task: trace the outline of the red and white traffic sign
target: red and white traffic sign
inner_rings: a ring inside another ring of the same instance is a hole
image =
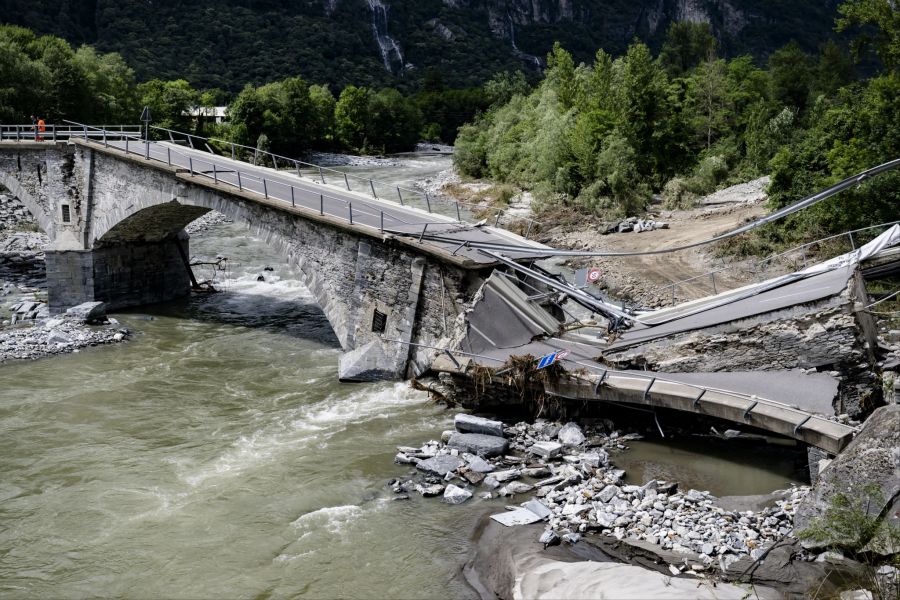
[[[599,268],[592,268],[588,270],[587,277],[587,281],[591,283],[597,283],[600,279],[602,273]]]

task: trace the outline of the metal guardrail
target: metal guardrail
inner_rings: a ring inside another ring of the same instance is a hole
[[[677,287],[709,279],[713,294],[718,294],[720,290],[717,284],[716,275],[729,271],[736,271],[751,272],[759,282],[763,280],[776,261],[786,260],[789,255],[803,253],[798,257],[804,268],[808,266],[809,254],[809,249],[814,246],[834,240],[846,238],[852,250],[857,249],[857,240],[853,235],[877,229],[887,229],[900,222],[900,220],[857,229],[821,238],[757,260],[748,266],[741,264],[730,264],[714,270],[695,276],[652,288],[637,298],[635,302],[639,303],[654,293],[664,292],[671,297],[671,306],[677,305]]]
[[[305,177],[314,181],[346,188],[347,190],[370,194],[376,199],[399,202],[401,206],[416,203],[428,212],[454,218],[459,222],[467,222],[464,217],[469,217],[477,211],[483,213],[486,209],[476,204],[433,198],[426,192],[408,188],[370,178],[362,177],[343,171],[276,154],[256,148],[217,138],[210,138],[155,126],[150,127],[155,130],[164,132],[168,135],[170,143],[177,144],[182,138],[192,149],[217,154],[215,147],[224,146],[223,151],[227,149],[232,160],[243,160],[243,157],[253,157],[252,164],[256,164],[260,157],[267,157],[276,170],[283,167],[293,168],[299,178]],[[527,227],[523,237],[528,238],[534,226],[541,226],[540,222],[530,218],[510,216],[505,209],[491,209],[493,215],[488,219],[483,219],[496,227],[502,224],[526,223]],[[440,213],[438,208],[449,207],[449,212]],[[356,183],[356,190],[351,186],[351,182]]]
[[[105,147],[123,151],[128,155],[132,154],[177,168],[183,168],[173,161],[173,157],[181,157],[191,177],[203,177],[217,184],[228,185],[242,192],[257,193],[268,199],[283,201],[295,207],[301,194],[312,194],[309,190],[298,188],[279,179],[269,179],[256,173],[244,172],[239,170],[223,169],[214,162],[201,159],[165,145],[166,155],[164,159],[153,156],[150,149],[153,142],[142,137],[142,132],[134,133],[129,130],[108,131],[99,127],[71,122],[70,139],[81,139],[101,144]],[[398,222],[403,225],[416,227],[423,226],[423,233],[429,225],[446,225],[448,221],[408,221],[393,214],[384,213],[383,207],[361,200],[348,200],[319,192],[319,215],[339,218],[353,225],[370,228],[385,233],[385,220]],[[379,226],[374,226],[354,220],[354,203],[358,214],[360,206],[369,208],[379,213]],[[244,184],[258,181],[263,190],[252,190]],[[287,198],[279,198],[271,194],[277,190],[282,191]],[[229,173],[237,177],[235,182],[222,178]]]
[[[141,125],[101,125],[85,133],[84,126],[79,124],[68,124],[64,125],[52,124],[46,124],[43,131],[37,126],[29,124],[25,125],[12,124],[8,125],[0,125],[0,142],[49,142],[66,141],[74,137],[82,138],[87,137],[97,139],[105,135],[112,135],[116,133],[132,135],[141,135]]]

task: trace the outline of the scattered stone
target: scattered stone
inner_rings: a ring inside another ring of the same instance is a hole
[[[462,457],[466,462],[469,469],[479,473],[488,473],[494,471],[495,467],[490,463],[480,457],[480,456],[464,453]]]
[[[585,442],[585,437],[580,427],[575,423],[571,422],[564,425],[560,430],[558,434],[558,441],[565,446],[578,446]]]
[[[419,462],[415,465],[418,470],[433,474],[442,477],[446,476],[450,472],[455,471],[466,463],[460,458],[448,455],[439,455]]]
[[[444,486],[440,484],[422,485],[417,484],[414,489],[424,497],[432,497],[440,495],[444,490]]]
[[[450,504],[461,504],[471,498],[473,494],[469,491],[453,484],[449,484],[444,491],[443,501]]]
[[[500,489],[498,492],[501,496],[512,496],[518,494],[528,493],[534,489],[534,486],[520,482],[512,481]]]
[[[546,547],[558,545],[560,542],[560,538],[558,534],[551,529],[546,529],[539,538],[539,542],[543,544],[545,549]]]

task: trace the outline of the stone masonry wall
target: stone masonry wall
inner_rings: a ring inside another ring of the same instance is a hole
[[[183,266],[170,251],[173,245],[162,244],[205,210],[216,210],[232,220],[246,222],[252,233],[281,252],[285,258],[299,267],[304,280],[329,320],[345,352],[341,362],[341,378],[358,380],[404,376],[410,354],[410,345],[382,340],[387,339],[435,345],[459,335],[459,306],[470,301],[480,275],[413,250],[386,236],[316,214],[296,215],[286,205],[188,175],[168,167],[136,158],[113,155],[80,146],[55,148],[56,155],[44,150],[57,175],[72,188],[44,194],[47,214],[52,215],[67,246],[48,261],[49,278],[59,277],[59,284],[50,290],[62,299],[57,308],[89,287],[117,307],[145,300],[138,281],[143,271],[168,295],[188,288]],[[428,363],[425,351],[417,350],[416,359],[409,364],[410,375],[419,374]],[[371,331],[376,310],[387,316],[384,333]],[[61,202],[70,203],[71,224],[58,224]]]

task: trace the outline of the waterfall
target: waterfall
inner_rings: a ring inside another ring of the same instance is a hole
[[[381,54],[384,65],[387,71],[394,73],[394,64],[398,69],[402,69],[404,64],[402,52],[397,42],[393,38],[388,35],[388,8],[382,0],[367,0],[369,7],[372,12],[372,24],[373,32]]]

